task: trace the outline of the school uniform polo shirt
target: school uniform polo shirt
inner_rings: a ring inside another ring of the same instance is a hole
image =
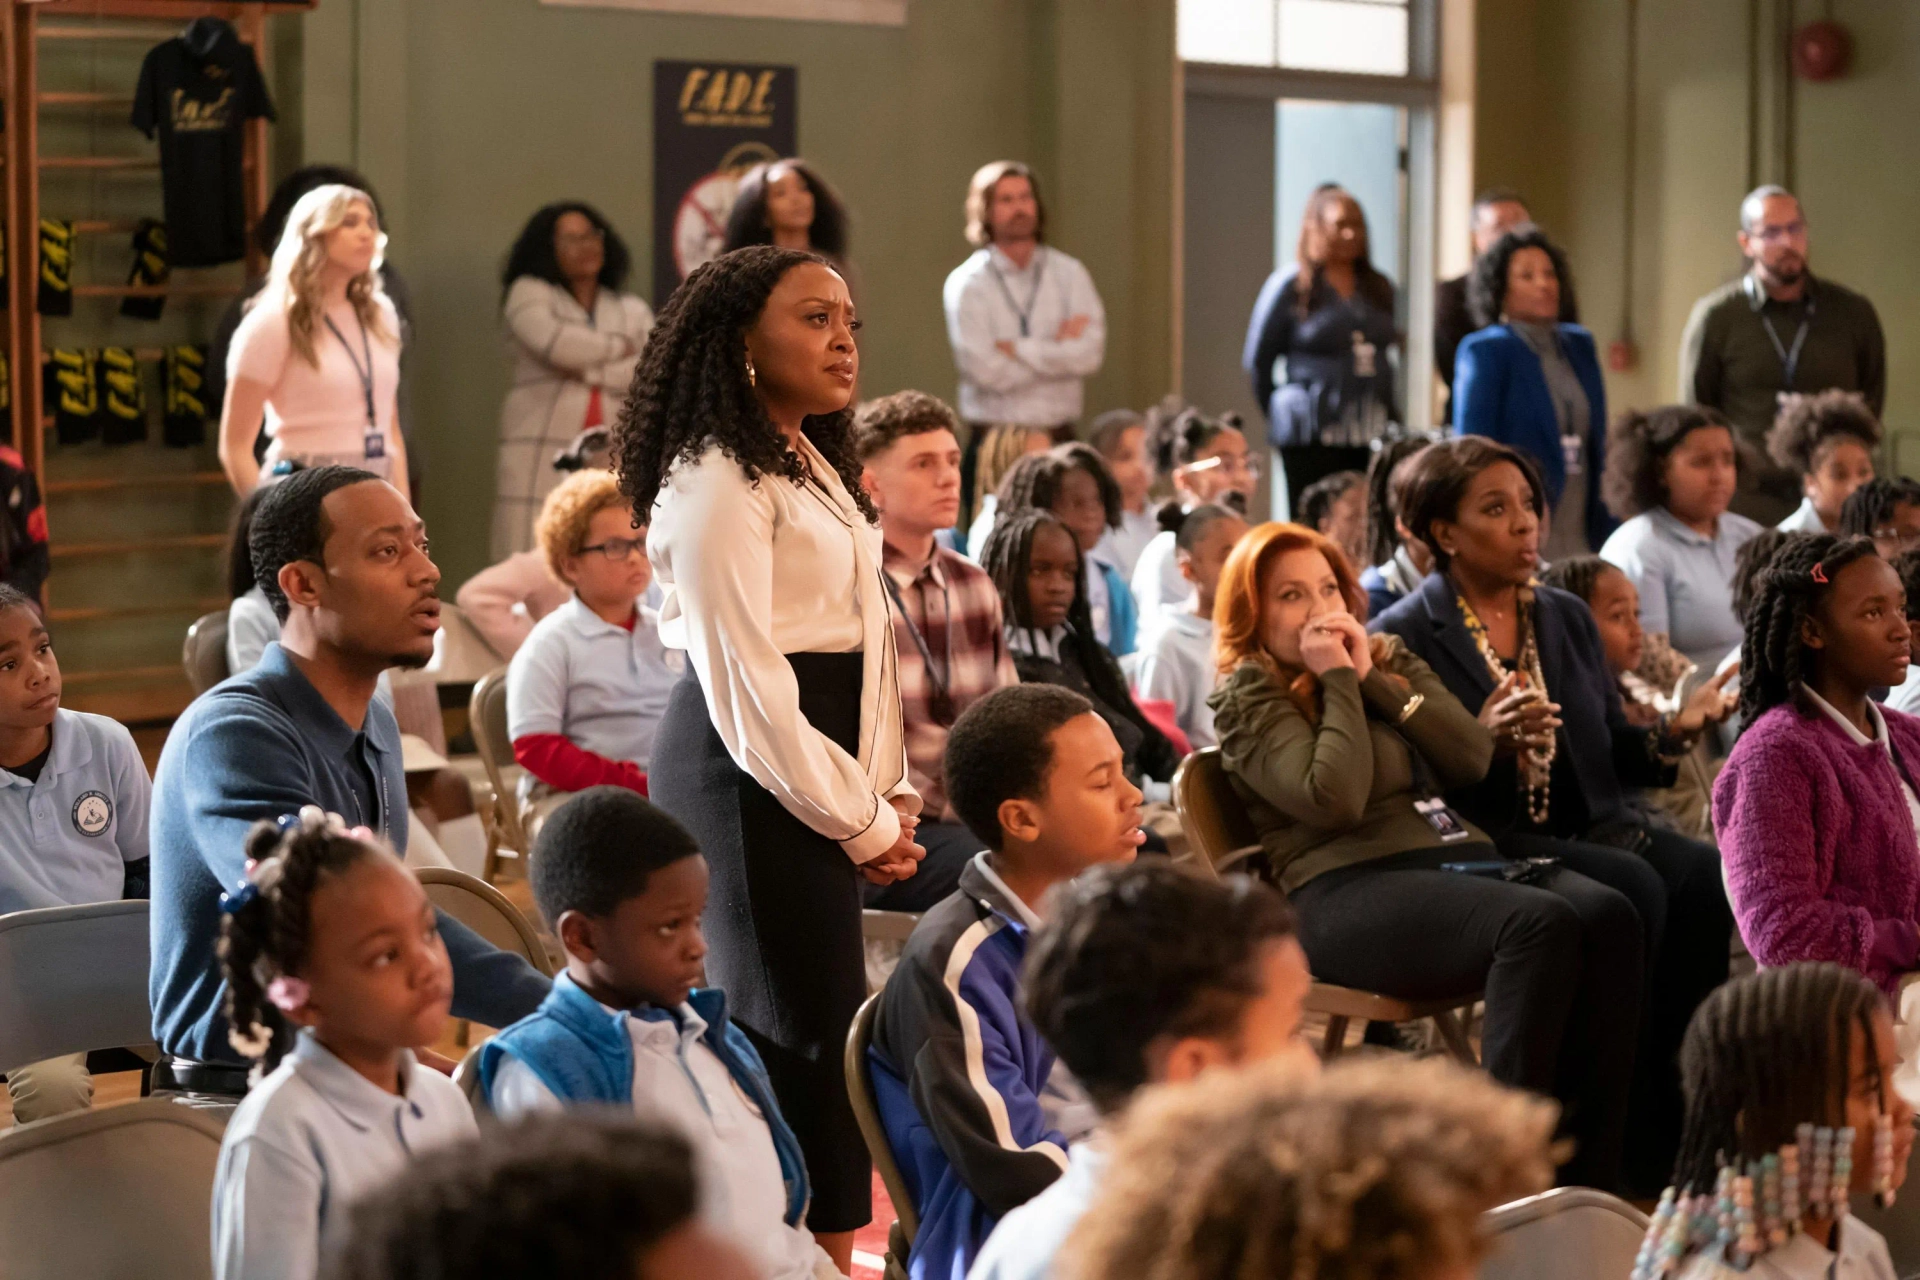
[[[0,913],[59,906],[119,900],[123,895],[127,865],[148,858],[148,823],[151,783],[129,730],[107,717],[61,709],[53,721],[50,751],[36,782],[0,768]]]
[[[1667,634],[1671,645],[1705,671],[1713,671],[1728,652],[1741,646],[1744,631],[1732,604],[1731,587],[1738,551],[1762,529],[1756,522],[1731,511],[1721,514],[1712,538],[1694,531],[1665,509],[1658,507],[1630,518],[1607,539],[1599,554],[1633,581],[1640,596],[1640,621],[1646,632]]]
[[[640,605],[632,630],[603,620],[575,596],[538,622],[511,661],[508,676],[508,735],[516,741],[529,735],[560,734],[580,749],[611,760],[632,762],[645,772],[650,759],[654,737],[685,662],[661,643],[656,612]]]

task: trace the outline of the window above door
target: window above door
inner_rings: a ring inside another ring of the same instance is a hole
[[[1178,45],[1180,57],[1187,62],[1398,77],[1409,75],[1413,24],[1410,20],[1410,0],[1178,0]]]

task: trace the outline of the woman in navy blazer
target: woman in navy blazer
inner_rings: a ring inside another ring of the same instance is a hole
[[[1529,226],[1507,233],[1476,262],[1469,285],[1470,302],[1483,328],[1462,342],[1456,359],[1454,397],[1455,433],[1488,436],[1533,458],[1544,478],[1552,522],[1545,553],[1549,562],[1597,551],[1614,526],[1600,498],[1607,416],[1604,387],[1592,333],[1577,324],[1558,323],[1562,291],[1569,286],[1564,254],[1537,229]]]
[[[1652,729],[1631,726],[1607,669],[1595,620],[1579,597],[1534,583],[1545,496],[1529,460],[1512,449],[1473,436],[1436,444],[1420,455],[1407,482],[1404,521],[1433,554],[1436,568],[1419,587],[1372,622],[1369,629],[1397,635],[1495,733],[1496,757],[1484,781],[1447,793],[1447,802],[1488,833],[1506,857],[1550,857],[1627,895],[1640,914],[1650,952],[1635,1102],[1626,1129],[1627,1183],[1642,1194],[1665,1176],[1673,1161],[1682,1112],[1676,1067],[1679,1045],[1695,1006],[1727,977],[1732,920],[1714,849],[1648,823],[1626,803],[1623,785],[1666,786],[1677,758],[1726,707],[1701,697]]]

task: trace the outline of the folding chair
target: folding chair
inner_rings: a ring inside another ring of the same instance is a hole
[[[1630,1273],[1650,1220],[1630,1204],[1610,1194],[1589,1188],[1565,1187],[1500,1206],[1483,1215],[1482,1223],[1495,1244],[1479,1272],[1479,1280],[1619,1280]]]
[[[452,1077],[465,1096],[477,1120],[487,1120],[493,1117],[489,1100],[482,1086],[479,1064],[480,1056],[485,1041],[471,1047],[463,1057]]]
[[[29,910],[0,915],[0,1073],[54,1057],[102,1049],[145,1046],[154,1041],[147,992],[149,968],[149,903],[142,899]],[[0,1272],[12,1279],[13,1271],[0,1263]]]
[[[492,812],[489,824],[485,879],[491,882],[497,873],[501,848],[512,851],[523,859],[531,851],[520,816],[518,797],[505,781],[505,769],[514,759],[507,723],[507,668],[503,665],[480,678],[474,686],[469,703],[470,728],[493,794]]]
[[[1227,776],[1217,746],[1193,752],[1178,767],[1172,785],[1174,801],[1201,870],[1218,876],[1261,849],[1257,834]],[[1342,1053],[1351,1020],[1404,1023],[1430,1019],[1450,1055],[1469,1065],[1478,1065],[1463,1019],[1482,998],[1481,991],[1433,1001],[1411,1001],[1315,981],[1304,1003],[1305,1010],[1328,1018],[1321,1056],[1329,1060]]]
[[[212,1270],[209,1252],[211,1199],[224,1122],[204,1111],[155,1098],[35,1122],[0,1134],[0,1268],[9,1280],[72,1280],[75,1276],[114,1280],[209,1280]]]
[[[229,610],[224,608],[202,616],[190,625],[183,644],[182,661],[188,681],[197,696],[229,676],[226,652],[226,645]]]
[[[539,971],[551,978],[557,968],[537,929],[500,891],[484,881],[453,868],[423,867],[414,872],[433,904],[499,948],[522,956]]]
[[[887,1280],[905,1277],[908,1254],[917,1230],[917,1208],[888,1141],[873,1095],[868,1069],[868,1052],[879,994],[875,994],[862,1003],[850,1027],[844,1055],[844,1067],[849,1097],[860,1131],[897,1216],[888,1233],[888,1246],[884,1274]]]

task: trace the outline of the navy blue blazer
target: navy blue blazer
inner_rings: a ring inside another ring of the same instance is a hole
[[[1622,786],[1672,786],[1677,768],[1661,764],[1649,749],[1649,730],[1628,723],[1619,692],[1608,671],[1596,623],[1584,600],[1558,589],[1539,585],[1535,590],[1534,621],[1541,662],[1550,698],[1562,706],[1548,834],[1573,837],[1599,826],[1631,818]],[[1452,583],[1437,572],[1369,624],[1369,630],[1396,635],[1436,673],[1451,693],[1476,715],[1496,684],[1462,617]],[[1517,804],[1516,760],[1511,756],[1496,756],[1485,780],[1447,794],[1448,802],[1489,834],[1498,836],[1525,820]],[[1559,789],[1569,783],[1578,789],[1578,797],[1564,797]],[[1573,813],[1566,810],[1569,798],[1581,802]]]
[[[1461,343],[1456,360],[1453,394],[1454,433],[1484,435],[1534,458],[1541,468],[1551,506],[1558,506],[1567,482],[1564,453],[1559,438],[1558,423],[1540,358],[1508,324],[1496,324],[1471,334]],[[1589,545],[1597,551],[1618,523],[1608,514],[1600,495],[1600,479],[1604,468],[1607,415],[1604,385],[1592,333],[1577,324],[1556,325],[1560,346],[1587,394],[1590,424],[1586,471],[1587,496],[1586,519]]]

